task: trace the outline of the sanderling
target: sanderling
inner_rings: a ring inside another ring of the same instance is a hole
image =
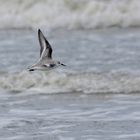
[[[53,51],[51,46],[49,42],[48,42],[46,38],[43,34],[39,28],[38,32],[38,36],[40,45],[40,57],[37,63],[36,63],[27,69],[30,71],[38,70],[42,70],[45,71],[50,70],[59,66],[66,66],[66,65],[58,61],[52,59],[52,51]]]

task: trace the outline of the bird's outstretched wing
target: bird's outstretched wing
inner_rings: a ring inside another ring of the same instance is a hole
[[[41,59],[47,58],[45,59],[51,59],[52,57],[52,47],[51,46],[43,34],[39,28],[38,33],[38,37],[40,45],[40,55]]]

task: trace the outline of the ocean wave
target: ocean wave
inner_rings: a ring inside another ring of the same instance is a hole
[[[140,81],[140,77],[133,75],[122,73],[111,73],[105,74],[89,72],[85,73],[69,73],[51,72],[43,73],[37,72],[33,73],[27,72],[22,72],[18,73],[10,74],[6,73],[1,73],[0,76],[0,86],[1,90],[16,91],[22,91],[20,92],[27,91],[31,91],[39,93],[44,93],[48,94],[53,93],[79,92],[86,93],[133,93],[140,92],[140,87],[139,85]]]
[[[140,13],[140,1],[138,0],[124,0],[120,1],[116,0],[52,0],[39,0],[41,1],[33,0],[14,0],[10,1],[0,0],[0,27],[1,29],[6,28],[35,28],[42,27],[50,29],[55,28],[61,28],[76,29],[81,28],[85,29],[104,28],[115,26],[116,27],[139,27],[140,25],[140,17],[138,13]]]

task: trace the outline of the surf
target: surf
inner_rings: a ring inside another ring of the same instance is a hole
[[[136,13],[140,13],[140,1],[136,0],[122,0],[124,1],[110,0],[106,1],[100,0],[101,1],[93,0],[80,0],[80,2],[77,0],[70,0],[72,1],[66,0],[49,0],[35,1],[37,0],[24,1],[16,0],[8,1],[1,0],[0,3],[0,20],[1,24],[0,25],[0,29],[19,28],[30,28],[35,29],[39,27],[43,27],[49,29],[63,28],[72,29],[93,29],[113,27],[140,27],[140,16]]]

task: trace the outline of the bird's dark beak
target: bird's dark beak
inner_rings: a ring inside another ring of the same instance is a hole
[[[67,66],[65,64],[61,63],[62,66]]]
[[[34,71],[36,69],[29,69],[29,71]]]

